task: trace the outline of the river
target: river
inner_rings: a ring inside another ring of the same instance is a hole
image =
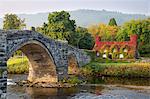
[[[80,85],[76,87],[68,88],[39,88],[23,87],[15,85],[15,83],[14,82],[27,79],[27,75],[8,75],[8,80],[7,85],[8,83],[7,90],[7,99],[150,99],[150,79],[146,78],[131,79],[123,78],[109,78],[111,77],[103,78],[98,78],[92,79],[94,78],[88,78],[88,83],[83,85]]]

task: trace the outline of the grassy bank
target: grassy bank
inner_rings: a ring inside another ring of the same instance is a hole
[[[81,68],[80,73],[85,76],[97,76],[95,77],[104,76],[113,76],[128,77],[150,77],[150,63],[102,63],[96,62],[92,62],[90,63],[85,66]]]
[[[7,62],[8,69],[8,73],[13,74],[18,74],[27,73],[29,71],[28,66],[28,61],[27,57],[14,57],[10,58]]]

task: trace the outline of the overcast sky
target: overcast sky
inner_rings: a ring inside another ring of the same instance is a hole
[[[18,14],[23,13],[32,13],[47,12],[63,10],[69,10],[86,9],[101,10],[103,9],[111,11],[117,11],[125,13],[132,13],[143,14],[150,15],[150,0],[0,0],[0,17],[2,17],[7,13],[14,13]]]

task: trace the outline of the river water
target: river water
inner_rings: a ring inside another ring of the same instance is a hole
[[[84,85],[76,86],[78,87],[66,88],[39,88],[23,87],[15,85],[15,81],[23,80],[27,79],[27,75],[8,75],[7,98],[8,99],[150,99],[150,79],[146,78],[140,79],[114,78],[98,78],[92,79],[94,78],[88,78],[88,83]]]

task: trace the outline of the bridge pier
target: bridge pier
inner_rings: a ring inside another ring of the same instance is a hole
[[[58,82],[58,79],[57,74],[52,74],[52,70],[50,68],[46,68],[42,67],[44,68],[38,67],[29,66],[29,70],[28,79],[27,77],[28,81],[36,83],[34,82],[40,82],[53,83]]]
[[[75,55],[73,54],[69,55],[68,56],[68,74],[77,75],[78,75],[79,71],[79,66]]]
[[[7,66],[6,51],[7,46],[6,41],[7,43],[6,38],[6,34],[2,33],[1,35],[0,33],[0,99],[5,99],[6,98],[7,84]]]
[[[57,70],[58,78],[58,82],[59,82],[68,77],[68,72],[67,74],[68,70],[68,67],[64,66],[60,67],[57,67],[56,72]]]
[[[4,68],[2,65],[2,68],[0,64],[0,99],[6,99],[7,87],[7,67],[5,66]]]

